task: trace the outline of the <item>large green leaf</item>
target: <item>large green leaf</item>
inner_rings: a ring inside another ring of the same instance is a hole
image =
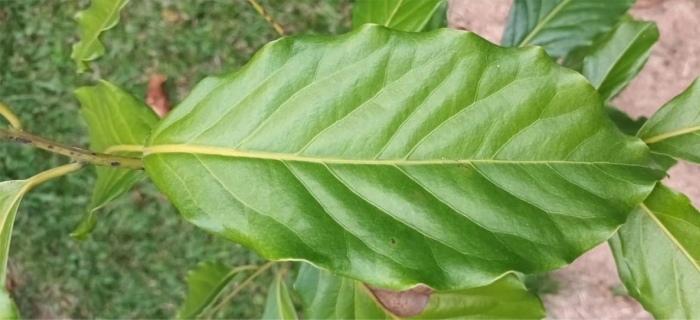
[[[92,151],[131,156],[142,156],[140,151],[155,124],[159,121],[158,116],[149,107],[139,100],[111,83],[101,80],[96,86],[80,88],[74,92],[82,106],[81,113],[88,125]],[[95,211],[101,208],[127,191],[136,183],[146,177],[145,172],[119,168],[97,167],[97,180],[88,211],[78,228],[70,234],[76,239],[85,240],[96,225]]]
[[[105,31],[112,28],[118,23],[120,10],[127,4],[129,0],[92,0],[91,6],[88,9],[77,13],[76,18],[79,24],[81,32],[81,40],[74,45],[71,57],[76,63],[79,74],[80,73],[91,70],[87,62],[96,59],[104,54],[105,49],[103,45],[100,41],[100,35]]]
[[[188,293],[185,301],[182,307],[177,314],[177,319],[193,319],[200,315],[216,298],[241,269],[232,269],[220,263],[210,262],[206,262],[201,264],[194,269],[189,271],[187,278],[188,288]]]
[[[597,36],[611,29],[633,4],[635,0],[528,0],[515,0],[510,12],[502,43],[505,46],[520,46],[535,45],[542,46],[553,58],[565,57],[573,48],[589,46]]]
[[[666,104],[649,119],[642,127],[637,135],[647,143],[653,152],[664,154],[696,163],[700,163],[700,79],[696,79],[689,88]]]
[[[20,181],[8,181],[0,183],[0,215],[1,219],[0,240],[0,319],[19,319],[19,314],[16,306],[6,289],[7,266],[10,244],[15,216],[22,197],[27,192],[31,185],[27,179]]]
[[[273,282],[269,288],[265,310],[262,319],[296,319],[298,318],[290,296],[289,290],[282,276],[282,273],[278,273],[274,278]]]
[[[607,118],[597,93],[582,76],[553,62],[540,48],[505,49],[467,32],[445,29],[424,33],[406,33],[370,25],[348,35],[336,37],[288,37],[266,46],[239,72],[206,80],[157,126],[147,144],[144,161],[148,174],[188,220],[209,231],[252,248],[270,260],[305,259],[324,269],[383,288],[403,289],[422,283],[440,291],[487,285],[509,271],[542,272],[566,265],[582,253],[610,237],[637,204],[647,196],[664,173],[653,168],[646,145],[634,137],[625,136]]]
[[[434,14],[445,0],[356,0],[353,5],[353,28],[356,29],[365,24],[370,23],[377,24],[398,30],[413,32],[423,31],[427,24],[433,19],[435,19]]]
[[[630,294],[643,304],[644,308],[660,319],[700,319],[700,264],[700,212],[694,208],[686,196],[660,184],[639,208],[634,211],[629,220],[610,241],[617,264],[620,275]]]
[[[412,318],[425,319],[448,319],[452,318],[467,319],[471,318],[504,319],[539,319],[545,316],[543,305],[537,296],[527,291],[523,284],[513,275],[508,275],[487,286],[463,290],[432,293],[422,312]],[[384,308],[367,286],[357,281],[333,275],[304,263],[295,282],[295,291],[299,294],[307,317],[314,319],[389,319],[397,317]],[[405,308],[412,300],[404,298],[400,307]]]
[[[639,72],[648,60],[652,47],[659,37],[659,33],[655,23],[651,22],[632,20],[626,20],[618,25],[614,30],[596,42],[590,49],[589,53],[584,59],[582,73],[600,93],[604,100],[610,100],[620,92]]]

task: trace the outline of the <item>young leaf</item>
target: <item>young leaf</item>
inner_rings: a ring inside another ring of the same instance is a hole
[[[599,92],[604,100],[609,100],[616,96],[639,72],[648,60],[652,47],[659,37],[659,33],[655,23],[630,19],[622,22],[613,30],[593,44],[584,60],[582,73]]]
[[[207,262],[201,264],[195,269],[189,271],[187,279],[188,287],[188,292],[183,307],[177,312],[177,319],[193,319],[200,315],[217,297],[239,271],[243,271],[245,269],[236,268],[232,269],[220,263]]]
[[[146,105],[133,96],[111,83],[101,80],[96,86],[79,88],[74,93],[82,105],[81,113],[88,125],[92,151],[106,153],[131,156],[141,156],[141,150],[154,125],[159,121],[159,117]],[[85,241],[96,225],[95,211],[103,207],[108,203],[127,191],[146,176],[145,172],[118,168],[118,162],[114,168],[104,167],[97,167],[97,180],[89,207],[88,212],[79,226],[70,235],[77,239]]]
[[[16,305],[7,291],[4,286],[0,290],[0,319],[9,319],[7,320],[16,319],[20,318],[19,312]]]
[[[270,260],[303,259],[327,270],[383,288],[405,289],[422,283],[440,291],[487,285],[513,269],[528,274],[563,267],[585,251],[610,237],[665,173],[653,167],[647,147],[638,139],[624,135],[608,120],[597,93],[582,76],[553,62],[540,48],[507,49],[499,47],[471,33],[446,29],[424,33],[406,33],[371,25],[340,37],[288,37],[269,44],[237,73],[208,80],[157,126],[147,144],[144,161],[148,174],[188,220],[209,231],[252,248]]]
[[[640,130],[637,136],[645,141],[653,152],[659,153],[696,163],[700,163],[700,79],[696,79],[689,88],[666,104],[649,119]]]
[[[636,0],[550,0],[546,1],[538,0],[515,0],[510,12],[502,43],[504,46],[519,47],[530,45],[542,46],[552,58],[562,58],[574,48],[589,46],[597,36],[611,29],[633,4]]]
[[[80,73],[91,70],[87,62],[94,60],[103,55],[105,49],[100,40],[101,33],[113,27],[118,23],[120,10],[127,4],[129,0],[92,0],[91,6],[87,10],[79,12],[75,15],[81,30],[81,40],[74,45],[71,57],[76,63],[79,74]]]
[[[0,232],[0,319],[19,319],[19,314],[16,305],[5,288],[6,284],[7,267],[10,244],[15,216],[22,197],[27,192],[30,185],[28,180],[20,181],[8,181],[0,183],[0,217],[2,222]]]
[[[539,319],[545,316],[543,305],[537,296],[527,291],[523,284],[512,274],[506,276],[487,286],[457,291],[437,292],[430,294],[428,302],[420,314],[412,317],[418,319],[467,319],[471,318],[512,319]],[[358,281],[333,275],[304,263],[293,288],[300,296],[306,317],[316,319],[391,319],[397,317],[384,308],[368,287]],[[408,301],[404,299],[404,306]]]
[[[365,24],[370,23],[377,24],[394,29],[403,31],[416,32],[422,31],[431,19],[440,6],[445,0],[424,0],[418,1],[396,0],[357,0],[353,5],[352,14],[353,24],[353,28],[356,29]]]
[[[290,296],[289,290],[280,272],[275,277],[268,291],[266,306],[262,319],[298,319],[295,309]]]
[[[700,212],[694,208],[687,197],[659,183],[656,188],[640,207],[633,212],[628,221],[610,241],[620,275],[630,295],[636,298],[650,312],[658,319],[691,319],[700,317],[700,305],[697,300],[700,295]]]

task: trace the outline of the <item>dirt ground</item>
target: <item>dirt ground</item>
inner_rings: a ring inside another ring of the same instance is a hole
[[[631,13],[636,18],[655,21],[658,25],[660,37],[647,64],[640,74],[621,95],[612,103],[635,117],[651,115],[666,102],[687,88],[694,79],[700,75],[700,0],[640,0]],[[653,319],[633,298],[618,294],[621,285],[609,247],[603,244],[578,259],[572,265],[551,274],[559,283],[558,293],[543,296],[549,319],[584,319]],[[512,0],[451,0],[447,18],[451,27],[472,31],[495,43],[499,44]],[[689,196],[696,206],[700,206],[700,167],[685,163],[680,163],[669,171],[670,178],[665,183]]]

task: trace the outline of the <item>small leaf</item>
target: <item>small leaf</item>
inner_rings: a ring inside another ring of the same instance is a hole
[[[278,273],[274,278],[273,282],[269,288],[265,310],[262,319],[298,319],[295,309],[290,296],[289,290],[282,277],[282,273]]]
[[[141,157],[141,150],[154,125],[159,121],[158,116],[145,104],[116,86],[106,81],[100,81],[96,86],[79,88],[74,93],[82,105],[81,114],[88,125],[91,143],[90,150],[97,152]],[[87,214],[79,226],[70,235],[77,239],[85,241],[96,225],[95,211],[101,208],[127,191],[146,176],[145,172],[119,168],[97,167],[97,180]]]
[[[453,290],[488,285],[507,272],[539,273],[562,267],[589,249],[608,239],[665,174],[655,167],[644,142],[621,133],[607,118],[598,94],[581,75],[557,65],[538,47],[511,49],[498,47],[471,33],[447,29],[423,33],[407,33],[370,25],[340,37],[287,37],[267,45],[241,71],[207,80],[160,122],[148,142],[144,161],[148,174],[187,219],[206,230],[254,249],[269,260],[306,260],[329,271],[379,287],[400,290],[423,284],[437,290]]]
[[[396,0],[357,0],[353,5],[353,28],[356,29],[363,25],[368,23],[377,24],[394,29],[403,31],[416,32],[422,31],[434,16],[434,14],[445,0],[422,0],[418,1]],[[446,14],[444,19],[446,20]]]
[[[171,109],[169,102],[168,97],[163,85],[167,79],[164,75],[158,74],[151,74],[149,77],[148,87],[146,97],[146,104],[161,118],[165,116]]]
[[[4,286],[0,288],[0,319],[20,319],[19,312],[15,303],[12,299],[10,295],[7,291]]]
[[[220,263],[207,262],[199,265],[196,269],[190,270],[187,278],[188,288],[188,292],[183,307],[177,312],[177,319],[191,319],[195,318],[203,312],[216,298],[228,284],[237,273],[236,269],[232,269]]]
[[[420,319],[448,319],[452,318],[467,319],[471,318],[492,319],[539,319],[545,316],[543,305],[537,296],[527,291],[524,285],[514,275],[510,274],[487,286],[456,291],[426,293],[428,297],[427,305],[422,299],[403,295],[389,310],[414,310],[409,304],[418,303],[420,308],[413,318]],[[386,302],[380,302],[382,298],[375,296],[377,289],[371,289],[357,281],[333,275],[305,263],[301,269],[294,286],[301,299],[307,317],[315,319],[390,319],[398,317],[385,309]]]
[[[646,122],[637,135],[647,143],[652,151],[658,153],[700,164],[700,79],[696,79],[689,88],[662,107]]]
[[[20,181],[8,181],[0,183],[0,220],[2,223],[0,233],[0,319],[19,319],[19,314],[17,308],[6,289],[7,267],[10,244],[15,217],[18,207],[23,196],[31,186],[29,180],[24,180]]]
[[[638,209],[633,212],[628,221],[610,241],[620,275],[630,295],[637,299],[642,305],[658,319],[693,319],[700,318],[700,304],[697,299],[700,295],[700,212],[694,208],[687,197],[659,183],[653,192]]]
[[[519,47],[530,45],[542,46],[552,58],[560,58],[566,56],[572,49],[589,46],[597,36],[611,29],[635,2],[635,0],[617,0],[613,1],[605,0],[515,0],[510,12],[502,43],[504,46]]]
[[[612,99],[636,76],[648,60],[653,45],[658,41],[659,33],[655,23],[635,20],[625,19],[616,28],[594,43],[584,59],[582,73],[599,92],[605,101]]]
[[[86,10],[80,12],[75,16],[81,28],[81,40],[74,45],[71,57],[76,63],[79,74],[80,73],[91,70],[87,62],[96,59],[104,54],[105,49],[103,45],[100,41],[100,35],[105,31],[112,28],[118,23],[120,10],[127,4],[129,0],[92,0],[91,6]]]

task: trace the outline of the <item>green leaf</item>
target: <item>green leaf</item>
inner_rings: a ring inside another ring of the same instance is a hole
[[[187,278],[188,288],[188,292],[183,307],[177,312],[177,319],[192,319],[197,317],[210,305],[241,269],[238,268],[232,269],[220,263],[207,262],[201,264],[196,268],[189,271]]]
[[[116,86],[106,81],[100,81],[96,86],[79,88],[74,93],[82,105],[81,113],[88,125],[92,151],[106,153],[141,157],[143,146],[152,129],[159,120],[158,116],[144,103]],[[97,167],[97,180],[89,207],[88,212],[80,224],[70,235],[77,239],[85,241],[96,225],[95,212],[130,189],[135,184],[146,176],[145,172],[119,168]]]
[[[278,273],[275,277],[268,291],[266,306],[262,319],[298,319],[295,309],[290,296],[289,290],[282,277],[282,273]]]
[[[661,108],[646,122],[637,135],[647,143],[652,151],[658,153],[667,155],[696,163],[700,163],[700,79],[696,79],[687,90],[677,96]]]
[[[19,314],[16,306],[6,289],[7,265],[12,231],[16,213],[21,200],[24,194],[31,188],[31,184],[29,180],[23,180],[21,181],[8,181],[0,183],[0,216],[2,220],[0,235],[0,319],[19,319]]]
[[[80,27],[81,33],[81,40],[73,45],[73,49],[71,57],[76,63],[79,74],[90,70],[88,62],[96,59],[104,54],[105,49],[103,45],[100,41],[100,35],[105,31],[112,28],[118,23],[120,10],[127,4],[129,0],[92,0],[91,6],[86,10],[76,13],[76,19]]]
[[[445,28],[448,26],[447,15],[447,10],[448,6],[447,1],[443,1],[435,11],[431,17],[422,30],[424,32],[436,30],[441,28]]]
[[[616,28],[594,43],[584,59],[582,73],[599,92],[605,101],[612,99],[636,76],[648,60],[653,45],[658,41],[659,33],[655,23],[635,20],[624,20]]]
[[[694,208],[687,197],[659,183],[656,188],[640,207],[633,212],[629,220],[610,241],[621,278],[631,296],[635,297],[642,305],[658,319],[694,319],[700,317],[700,305],[697,300],[700,295],[700,212]]]
[[[654,167],[645,143],[621,133],[607,118],[597,93],[582,76],[553,62],[540,48],[509,49],[499,47],[471,33],[446,29],[424,33],[406,33],[370,25],[348,35],[336,37],[304,36],[283,38],[266,46],[239,72],[206,80],[158,125],[147,144],[144,161],[149,176],[189,221],[209,231],[252,248],[269,260],[307,260],[324,269],[383,288],[405,289],[421,283],[438,290],[450,290],[487,285],[512,270],[533,274],[562,267],[612,235],[664,174]]]
[[[411,0],[356,0],[353,5],[353,28],[356,29],[363,25],[368,23],[377,24],[394,29],[403,31],[416,32],[423,31],[430,21],[434,19],[434,14],[445,0],[423,0],[419,1]],[[446,20],[446,14],[444,19]]]
[[[427,304],[421,313],[413,318],[422,319],[476,318],[489,319],[539,319],[545,316],[543,305],[535,294],[528,292],[522,283],[514,275],[510,274],[487,286],[456,291],[435,292],[430,295]],[[367,286],[357,281],[333,275],[304,263],[295,282],[295,291],[299,294],[307,317],[314,319],[389,319],[397,317],[384,308]],[[403,298],[404,308],[409,299]]]
[[[550,0],[546,1],[538,0],[515,0],[510,12],[502,43],[504,46],[519,47],[530,45],[542,46],[552,58],[560,58],[566,56],[572,49],[589,46],[597,36],[611,29],[633,4],[636,0]]]

